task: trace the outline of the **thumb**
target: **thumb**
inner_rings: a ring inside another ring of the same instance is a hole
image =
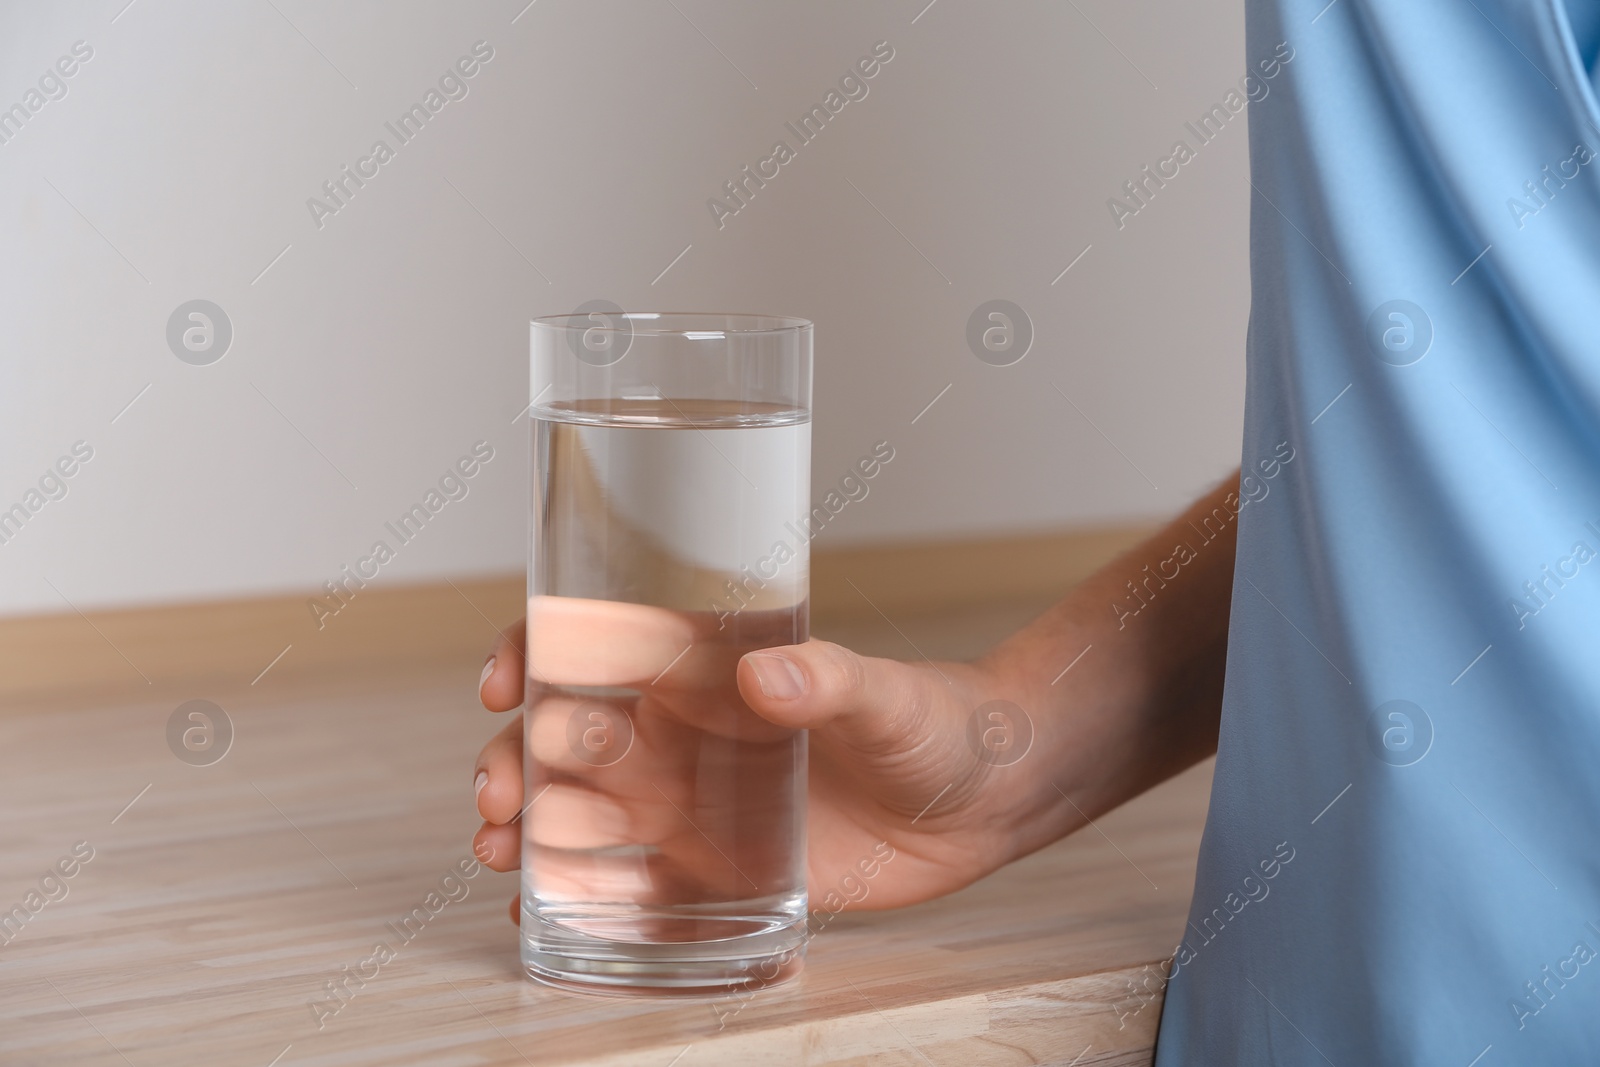
[[[813,640],[801,645],[764,649],[746,654],[737,667],[737,680],[741,696],[754,711],[775,724],[794,728],[815,729],[831,725],[860,735],[882,736],[917,732],[917,725],[942,698],[946,683],[936,673],[892,660],[864,657],[832,642]]]

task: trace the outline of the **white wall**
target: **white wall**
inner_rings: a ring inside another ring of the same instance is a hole
[[[885,437],[897,458],[824,535],[835,543],[984,534],[1155,516],[1173,508],[1236,463],[1242,402],[1248,194],[1242,114],[1119,232],[1105,203],[1143,165],[1156,162],[1243,74],[1242,18],[1236,0],[1181,5],[937,0],[763,4],[702,0],[319,3],[308,0],[104,0],[83,6],[6,2],[0,15],[0,108],[16,103],[79,40],[94,53],[0,150],[0,509],[11,506],[81,439],[95,454],[0,550],[0,613],[22,613],[314,588],[358,556],[477,439],[491,441],[497,457],[383,574],[393,582],[520,569],[525,535],[526,319],[603,297],[633,309],[742,309],[806,315],[817,321],[815,476],[819,490]],[[306,203],[343,164],[355,164],[394,120],[480,39],[494,49],[463,99],[449,103],[319,230]],[[705,202],[744,165],[765,158],[785,130],[881,39],[895,58],[720,231]],[[964,341],[968,314],[996,296],[1022,305],[1037,330],[1031,353],[1009,368],[980,363]],[[181,363],[165,339],[169,314],[195,297],[221,305],[235,330],[230,351],[209,367]]]

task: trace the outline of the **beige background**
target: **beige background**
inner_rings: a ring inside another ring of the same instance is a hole
[[[601,297],[637,309],[747,309],[806,315],[818,323],[814,479],[819,492],[883,438],[897,457],[825,534],[836,545],[1037,531],[1150,517],[1172,508],[1237,462],[1247,299],[1247,132],[1241,115],[1119,232],[1105,203],[1237,82],[1245,65],[1239,4],[977,3],[967,0],[761,4],[692,0],[317,4],[306,0],[115,0],[79,5],[6,4],[0,10],[0,107],[10,107],[79,39],[95,53],[0,152],[0,509],[15,503],[79,439],[95,456],[0,552],[0,613],[12,614],[312,589],[352,561],[479,439],[492,443],[496,458],[381,575],[384,584],[502,572],[522,566],[526,477],[526,319]],[[895,58],[720,231],[705,201],[771,145],[880,39]],[[370,144],[480,39],[495,57],[320,230],[305,202]],[[998,296],[1023,306],[1037,331],[1031,353],[1013,367],[988,367],[966,348],[966,320],[978,303]],[[194,297],[216,301],[234,324],[231,351],[207,368],[182,364],[166,346],[167,316]]]

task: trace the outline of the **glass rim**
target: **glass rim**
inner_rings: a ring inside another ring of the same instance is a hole
[[[716,334],[724,340],[727,336],[749,337],[803,332],[815,328],[811,320],[794,316],[741,312],[689,311],[657,312],[621,312],[596,311],[587,313],[570,313],[532,317],[530,326],[557,331],[597,331],[641,336],[688,337],[697,334]],[[621,317],[625,325],[612,326],[606,320]],[[702,324],[697,330],[691,323]],[[603,325],[594,320],[601,317]]]

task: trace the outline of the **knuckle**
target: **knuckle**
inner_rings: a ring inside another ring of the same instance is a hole
[[[826,649],[827,669],[831,686],[843,693],[857,693],[865,687],[866,679],[865,665],[861,657],[842,646],[830,643]]]

